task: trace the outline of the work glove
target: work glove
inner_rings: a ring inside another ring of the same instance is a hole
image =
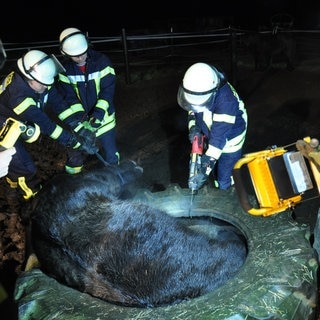
[[[88,130],[92,132],[95,132],[97,129],[93,127],[92,126],[90,122],[88,121],[83,121],[82,124],[83,127]]]
[[[83,151],[86,153],[90,154],[94,154],[98,152],[98,148],[96,145],[96,137],[95,133],[88,129],[84,127],[83,127],[77,132],[78,136],[78,140],[80,143],[80,145],[79,150]],[[80,136],[80,140],[79,138]]]
[[[101,121],[93,117],[92,116],[89,120],[89,122],[92,128],[94,128],[96,131],[101,125]]]
[[[194,139],[194,138],[196,135],[200,135],[201,133],[200,129],[197,125],[193,125],[189,130],[189,141],[192,143]]]
[[[88,120],[82,122],[82,126],[87,129],[93,132],[96,132],[99,128],[101,125],[101,121],[93,117]]]
[[[89,130],[85,128],[81,128],[78,132],[73,132],[69,141],[68,146],[69,146],[80,151],[82,151],[88,154],[93,154],[97,153],[99,149],[96,145],[96,137],[94,133]]]
[[[212,157],[209,156],[205,154],[204,153],[201,157],[201,172],[209,176],[215,165],[217,160]]]
[[[204,185],[208,178],[208,175],[207,175],[200,171],[199,173],[189,178],[188,183],[188,187],[193,191],[197,191]]]
[[[216,159],[215,159],[204,154],[201,158],[201,166],[199,172],[195,175],[189,178],[188,185],[190,189],[196,191],[200,189],[205,183],[208,179],[208,178],[216,163]]]

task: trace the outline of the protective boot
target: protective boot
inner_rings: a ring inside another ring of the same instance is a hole
[[[65,172],[69,174],[77,174],[83,171],[83,164],[86,158],[87,157],[80,152],[81,151],[75,150],[68,150],[67,159],[65,166]]]
[[[15,189],[18,187],[18,183],[17,182],[12,180],[8,177],[6,177],[6,180],[10,187],[10,188]]]
[[[23,197],[25,200],[29,200],[30,198],[35,196],[40,190],[42,187],[40,183],[37,179],[33,179],[28,182],[28,185],[25,177],[18,177],[18,185],[23,192],[24,192]]]
[[[73,167],[66,165],[65,164],[65,169],[66,173],[71,174],[77,174],[81,172],[83,168],[83,166],[77,166]]]
[[[18,213],[20,209],[21,205],[21,196],[19,193],[18,187],[18,183],[12,180],[8,177],[6,177],[6,181],[8,184],[5,191],[6,193],[6,200],[9,207],[11,213]]]

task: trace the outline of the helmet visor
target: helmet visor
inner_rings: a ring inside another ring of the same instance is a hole
[[[49,85],[53,84],[54,80],[54,78],[58,73],[66,71],[62,65],[59,61],[55,56],[54,54],[50,54],[52,55],[47,55],[45,56],[36,63],[30,67],[28,68],[25,66],[24,59],[22,59],[23,68],[26,75],[40,83],[44,85]]]
[[[60,62],[55,56],[56,55],[52,54],[50,56],[54,62],[56,67],[56,70],[57,74],[60,73],[66,72],[65,68],[63,66]]]
[[[181,85],[180,84],[178,91],[177,97],[177,101],[180,106],[181,107],[187,111],[192,111],[198,113],[204,112],[211,105],[216,93],[216,90],[212,90],[205,92],[198,93],[194,92],[186,92],[186,89]]]

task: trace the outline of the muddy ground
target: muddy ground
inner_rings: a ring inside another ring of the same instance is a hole
[[[147,73],[140,70],[132,73],[132,84],[126,84],[124,74],[119,73],[115,99],[117,111],[117,130],[118,144],[122,159],[134,159],[144,168],[144,174],[140,182],[140,187],[149,189],[154,192],[165,189],[169,184],[177,183],[183,188],[187,187],[188,167],[190,145],[187,138],[186,123],[187,119],[186,114],[176,103],[177,88],[183,76],[184,68],[169,68],[160,67],[149,69]],[[251,66],[239,65],[237,72],[237,83],[234,85],[246,103],[249,119],[249,126],[244,151],[246,153],[262,150],[269,146],[275,145],[282,146],[291,144],[305,136],[320,137],[319,119],[320,113],[319,75],[320,67],[319,61],[302,61],[293,71],[289,71],[281,65],[275,65],[269,70],[257,72]],[[0,280],[9,296],[1,305],[1,315],[6,309],[10,314],[8,319],[16,319],[16,309],[12,302],[12,298],[15,279],[22,271],[25,259],[25,234],[22,220],[24,203],[9,201],[9,191],[3,178],[0,182]],[[65,148],[42,136],[38,141],[28,146],[39,168],[39,174],[44,182],[63,170],[65,158]],[[308,224],[313,232],[319,205],[319,197],[305,201],[296,207],[295,214],[299,222]],[[89,156],[86,167],[87,169],[101,164],[95,156]]]

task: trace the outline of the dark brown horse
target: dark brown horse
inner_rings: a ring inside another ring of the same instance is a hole
[[[35,200],[35,205],[32,215],[32,237],[33,247],[44,272],[64,284],[107,301],[125,306],[152,307],[167,305],[196,297],[209,292],[220,286],[233,276],[244,262],[246,257],[246,244],[236,233],[220,232],[216,240],[186,226],[177,218],[170,216],[165,212],[143,203],[119,199],[124,181],[132,180],[135,174],[127,170],[123,173],[120,168],[112,170],[104,169],[72,176],[68,175],[57,176],[40,191]]]

